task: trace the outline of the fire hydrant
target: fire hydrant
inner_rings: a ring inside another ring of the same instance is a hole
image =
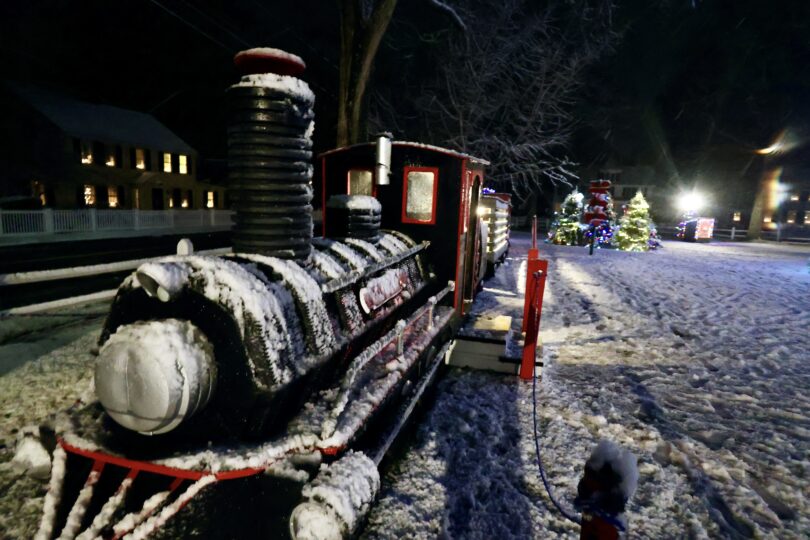
[[[609,441],[603,440],[597,446],[586,463],[583,476],[578,485],[578,493],[574,502],[575,506],[582,514],[580,540],[618,540],[621,531],[626,530],[626,522],[623,514],[627,503],[635,491],[638,480],[637,458],[630,452]]]

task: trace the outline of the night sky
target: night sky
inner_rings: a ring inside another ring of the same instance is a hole
[[[622,38],[614,53],[593,67],[588,76],[588,89],[578,112],[583,124],[576,146],[581,161],[601,161],[611,156],[626,164],[654,164],[675,183],[718,184],[750,174],[753,150],[768,146],[780,130],[787,129],[798,134],[805,132],[810,106],[810,16],[810,3],[801,1],[711,0],[696,2],[664,1],[624,0],[618,19]]]
[[[613,162],[653,165],[666,181],[685,183],[745,175],[752,149],[768,145],[781,128],[803,133],[810,108],[810,2],[745,0],[619,0],[614,22],[619,37],[615,50],[588,70],[577,111],[580,128],[571,148],[571,155],[583,164]],[[239,0],[197,2],[178,0],[61,1],[42,0],[29,2],[4,2],[0,8],[0,62],[3,78],[30,81],[80,98],[151,112],[210,159],[225,157],[224,89],[239,78],[232,66],[233,53],[252,46],[274,46],[303,56],[309,67],[304,77],[317,94],[316,150],[333,146],[338,72],[339,22],[336,2],[312,0],[281,1]],[[409,58],[395,64],[401,46],[417,29],[450,23],[423,1],[401,2],[381,50],[374,85],[389,95],[398,91],[393,72],[417,78],[429,65]]]
[[[196,2],[177,0],[151,0],[82,1],[36,0],[32,2],[4,2],[0,8],[0,62],[4,79],[30,81],[86,100],[151,112],[207,157],[220,158],[225,156],[224,90],[239,79],[232,62],[235,52],[251,47],[271,46],[287,50],[303,57],[309,66],[305,77],[317,95],[317,117],[319,122],[328,122],[330,129],[319,131],[317,141],[322,148],[331,145],[321,137],[334,137],[333,120],[336,99],[339,27],[336,3],[313,0],[299,0],[295,2],[267,2],[248,0]],[[318,14],[304,21],[300,13]]]

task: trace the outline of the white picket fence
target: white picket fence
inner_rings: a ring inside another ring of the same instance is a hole
[[[733,227],[728,229],[713,228],[713,238],[720,240],[741,241],[746,239],[747,233],[746,229]],[[657,233],[664,238],[675,238],[678,231],[678,226],[669,224],[671,225],[661,225],[657,226]]]
[[[131,231],[161,229],[189,229],[222,230],[231,228],[233,211],[225,210],[202,209],[198,210],[100,210],[94,209],[72,210],[45,210],[21,211],[0,210],[0,236],[19,235],[41,235],[65,233],[90,233],[98,231]]]
[[[779,242],[810,243],[810,231],[805,229],[793,228],[786,231],[780,227],[775,230],[765,230],[761,231],[761,239],[771,241]],[[733,227],[730,229],[713,229],[713,238],[718,240],[743,241],[747,239],[747,229]],[[658,227],[659,234],[663,234],[664,238],[674,238],[677,232],[677,227],[673,225],[666,225],[668,226]]]

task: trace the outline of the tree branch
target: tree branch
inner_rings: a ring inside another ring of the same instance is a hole
[[[450,6],[442,0],[428,0],[430,4],[449,15],[460,29],[466,32],[468,28],[463,19],[454,8]]]

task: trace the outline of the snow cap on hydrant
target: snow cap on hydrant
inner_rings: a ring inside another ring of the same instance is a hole
[[[636,455],[610,441],[602,440],[593,451],[586,463],[583,476],[578,485],[578,493],[574,503],[583,515],[580,539],[586,540],[607,540],[617,538],[620,530],[626,529],[626,522],[623,514],[627,503],[636,489],[639,475]]]

